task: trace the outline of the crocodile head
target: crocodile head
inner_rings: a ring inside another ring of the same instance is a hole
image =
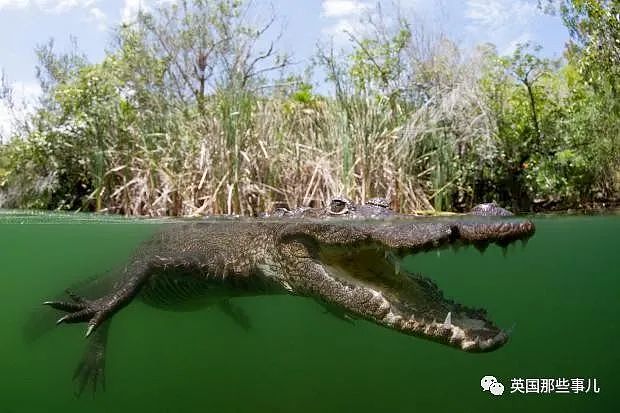
[[[294,293],[311,296],[354,317],[360,317],[401,332],[440,342],[470,352],[490,351],[506,343],[508,335],[488,318],[485,310],[471,308],[448,299],[433,281],[421,275],[408,272],[401,268],[401,261],[405,256],[425,251],[471,245],[483,250],[491,243],[505,247],[512,242],[529,238],[534,232],[534,224],[528,220],[511,217],[511,213],[493,204],[478,205],[468,214],[449,217],[426,218],[393,213],[383,199],[374,199],[364,205],[356,205],[338,197],[326,208],[302,209],[278,214],[290,217],[291,221],[283,226],[279,233],[279,254],[282,265],[286,267],[284,285]]]

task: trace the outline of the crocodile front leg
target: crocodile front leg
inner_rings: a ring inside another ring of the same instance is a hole
[[[150,261],[146,262],[138,258],[125,268],[125,275],[119,280],[114,285],[111,292],[99,298],[93,299],[88,299],[71,291],[67,291],[71,301],[46,301],[43,304],[68,313],[57,320],[56,324],[87,322],[88,326],[86,332],[86,337],[88,337],[105,321],[122,308],[131,302],[131,301],[138,293],[143,284],[147,281],[152,272],[158,267],[157,263]]]

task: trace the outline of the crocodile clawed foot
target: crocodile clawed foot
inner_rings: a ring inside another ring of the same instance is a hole
[[[72,301],[47,301],[42,303],[55,309],[67,312],[67,314],[57,320],[56,324],[67,323],[71,323],[88,322],[86,337],[90,336],[95,329],[100,326],[107,317],[113,313],[115,305],[114,299],[105,297],[95,300],[88,300],[70,291],[66,291]]]
[[[96,360],[82,360],[79,364],[74,372],[73,378],[77,383],[78,388],[77,388],[75,393],[77,397],[80,397],[90,382],[92,387],[93,395],[97,390],[97,385],[100,384],[101,389],[105,391],[105,386],[104,363]]]
[[[89,340],[85,351],[80,362],[74,371],[73,380],[77,383],[76,396],[80,397],[86,389],[90,386],[94,396],[98,389],[98,387],[105,392],[105,356],[108,330],[110,323],[109,319],[95,332]]]

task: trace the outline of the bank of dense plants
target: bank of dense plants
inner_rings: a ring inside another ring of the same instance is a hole
[[[380,8],[366,16],[364,33],[350,33],[350,46],[340,53],[328,45],[318,46],[313,71],[326,75],[325,93],[316,93],[310,79],[268,40],[275,29],[272,19],[256,27],[248,24],[249,6],[237,0],[181,1],[139,17],[134,24],[117,27],[114,43],[101,63],[89,64],[76,48],[59,54],[51,42],[38,48],[37,71],[43,94],[35,111],[0,148],[0,202],[5,207],[106,211],[128,214],[165,215],[228,213],[254,214],[277,205],[295,206],[319,201],[338,193],[360,201],[375,196],[388,196],[398,210],[463,210],[478,202],[496,201],[520,211],[554,207],[580,207],[617,199],[620,188],[620,51],[620,10],[615,2],[572,0],[553,5],[571,31],[572,39],[561,62],[543,58],[535,45],[521,44],[511,56],[499,56],[493,44],[484,44],[472,51],[461,50],[449,38],[437,33],[421,33],[413,22],[396,14],[386,17]]]

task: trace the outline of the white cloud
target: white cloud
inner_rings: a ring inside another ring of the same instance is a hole
[[[354,32],[356,27],[360,26],[360,19],[362,15],[370,10],[372,3],[363,1],[351,0],[322,0],[322,10],[321,15],[327,21],[321,32],[333,39],[335,43],[340,44],[344,43],[348,38],[347,32]]]
[[[47,13],[52,13],[61,14],[76,9],[87,9],[93,5],[97,0],[0,0],[0,10],[5,9],[12,9],[16,10],[30,8],[35,8]]]
[[[23,9],[27,7],[28,7],[31,2],[30,0],[0,0],[0,10],[5,9]]]
[[[51,3],[51,10],[55,13],[61,14],[69,11],[76,8],[83,6],[85,2],[78,0],[59,0],[55,1],[49,1],[46,3]]]
[[[94,7],[89,10],[89,14],[94,18],[97,20],[105,19],[106,17],[105,13],[100,9],[98,7]]]
[[[103,11],[95,5],[100,0],[0,0],[0,10],[4,9],[11,10],[21,10],[32,9],[49,14],[55,14],[59,15],[78,10],[86,13],[86,20],[90,22],[94,22],[99,30],[104,30],[106,27],[107,17]]]
[[[98,30],[102,31],[107,28],[107,16],[102,10],[97,7],[92,7],[88,12],[87,20],[95,24]]]
[[[148,2],[145,0],[125,0],[123,7],[121,11],[121,21],[124,23],[129,23],[134,21],[140,11],[148,11]]]
[[[323,16],[328,17],[336,17],[340,18],[343,17],[347,18],[362,11],[365,6],[362,2],[351,0],[326,0],[322,2],[322,12]]]
[[[506,26],[529,24],[538,13],[537,3],[525,0],[468,0],[466,7],[465,16],[478,26],[493,30],[499,30]]]
[[[336,44],[343,45],[350,39],[346,32],[356,35],[363,33],[367,26],[364,22],[368,17],[373,18],[378,17],[378,13],[382,13],[381,21],[388,25],[396,23],[396,15],[410,19],[415,18],[416,22],[439,22],[446,17],[442,15],[445,11],[444,0],[398,0],[388,1],[366,0],[322,0],[321,7],[321,16],[324,22],[322,33],[333,39]],[[449,4],[458,4],[456,1]]]
[[[468,32],[480,41],[494,41],[501,53],[511,53],[518,44],[532,39],[531,31],[535,20],[541,13],[535,0],[466,0],[465,17],[469,22],[466,28]]]
[[[124,23],[129,23],[133,22],[136,18],[139,11],[146,12],[150,10],[149,3],[154,3],[158,6],[164,7],[172,4],[177,2],[179,0],[124,0],[123,6],[121,10],[121,21]]]

